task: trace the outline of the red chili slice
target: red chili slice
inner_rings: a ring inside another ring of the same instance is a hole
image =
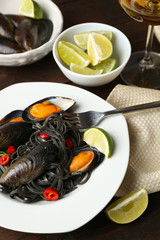
[[[66,138],[65,142],[66,142],[68,148],[71,149],[73,147],[73,143],[70,138]]]
[[[44,140],[48,140],[50,137],[50,136],[44,133],[41,133],[40,135]]]
[[[11,146],[8,147],[7,152],[9,154],[13,154],[15,151],[15,147],[11,145]]]
[[[7,155],[2,155],[0,158],[0,165],[4,166],[4,165],[8,164],[10,157],[9,159],[9,155],[5,154]]]
[[[59,198],[59,194],[58,193],[55,189],[51,188],[48,188],[44,190],[43,195],[44,198],[50,201],[54,201],[58,199]]]

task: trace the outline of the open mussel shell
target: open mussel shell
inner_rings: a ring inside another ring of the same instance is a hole
[[[22,112],[24,111],[20,110],[15,110],[11,112],[4,117],[0,120],[0,125],[7,123],[13,120],[13,119],[22,118]]]
[[[86,145],[87,146],[83,146],[76,149],[74,149],[73,154],[73,158],[70,165],[69,170],[69,171],[71,174],[72,175],[77,175],[78,173],[85,172],[89,170],[93,170],[94,168],[98,167],[100,163],[104,160],[105,156],[104,154],[97,149],[93,147]]]
[[[69,109],[74,105],[75,105],[76,101],[70,98],[57,96],[50,96],[52,97],[47,97],[37,101],[34,103],[33,103],[26,108],[23,112],[22,115],[22,119],[23,117],[24,121],[28,122],[41,121],[46,119],[44,118],[36,118],[31,115],[29,111],[31,108],[33,106],[39,103],[48,102],[49,102],[61,108],[63,112],[64,111],[65,111]]]

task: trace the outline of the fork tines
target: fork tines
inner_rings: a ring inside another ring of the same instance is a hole
[[[63,112],[62,114],[62,118],[67,121],[74,125],[78,128],[80,127],[79,116],[79,114],[77,113],[69,113]]]

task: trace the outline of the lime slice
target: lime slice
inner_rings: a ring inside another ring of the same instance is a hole
[[[111,137],[107,132],[100,128],[93,127],[86,130],[83,135],[83,140],[89,145],[96,148],[103,153],[109,158],[111,155],[113,151],[113,147],[114,147],[113,141]]]
[[[94,66],[101,63],[104,60],[108,58],[112,55],[113,49],[113,47],[111,41],[106,37],[100,34],[96,33],[89,33],[88,41],[88,45],[87,48],[88,54],[91,59],[91,64]]]
[[[113,32],[109,31],[97,31],[95,32],[103,35],[109,39],[111,41],[113,37]]]
[[[21,4],[20,5],[18,12],[18,14],[23,15],[29,17],[36,18],[40,19],[38,18],[43,18],[43,12],[41,8],[38,3],[32,0],[23,0]]]
[[[117,63],[116,59],[112,58],[110,58],[105,60],[99,64],[95,66],[90,65],[92,66],[90,67],[94,70],[96,70],[103,69],[103,73],[107,73],[113,71],[111,70],[115,69]]]
[[[75,43],[80,47],[86,50],[87,49],[87,45],[88,41],[89,32],[86,32],[82,33],[74,34],[73,38],[74,38]]]
[[[111,204],[105,210],[105,212],[110,219],[115,222],[120,224],[124,224],[129,223],[135,220],[140,216],[142,215],[142,214],[146,209],[148,205],[148,195],[147,190],[143,188],[144,189],[141,189],[135,190],[129,193],[117,200]]]
[[[103,69],[101,69],[95,70],[88,67],[82,67],[73,63],[71,63],[70,66],[70,70],[74,72],[79,74],[90,75],[99,75],[103,73]]]
[[[87,45],[88,41],[89,33],[93,33],[91,32],[84,32],[80,33],[74,34],[73,38],[74,38],[75,43],[80,47],[84,49],[87,49]],[[95,31],[93,32],[101,34],[105,36],[110,40],[112,39],[113,33],[110,31]]]
[[[58,46],[58,51],[61,58],[69,67],[71,63],[71,62],[84,67],[89,65],[91,61],[89,56],[83,51],[80,48],[73,44],[65,41],[59,41]]]

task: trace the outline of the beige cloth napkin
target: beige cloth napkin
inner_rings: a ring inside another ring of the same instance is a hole
[[[115,196],[122,196],[131,191],[135,189],[139,189],[145,187],[148,191],[150,193],[156,192],[160,190],[160,108],[156,108],[154,109],[144,110],[137,112],[128,113],[124,115],[128,125],[130,142],[130,155],[128,168],[126,174],[122,183]],[[122,85],[117,85],[110,94],[107,99],[108,102],[112,104],[116,108],[125,107],[138,104],[154,101],[160,100],[160,91],[144,88],[134,87]]]
[[[156,37],[160,44],[160,26],[155,26],[154,28],[154,32]]]

